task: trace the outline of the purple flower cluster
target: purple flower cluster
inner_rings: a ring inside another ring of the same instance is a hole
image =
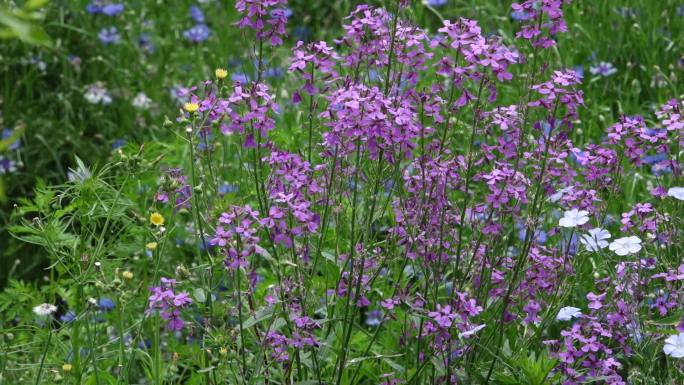
[[[181,310],[188,307],[193,301],[186,292],[175,293],[174,288],[176,284],[176,280],[162,277],[160,286],[150,288],[151,294],[148,300],[148,312],[159,311],[160,316],[166,322],[166,326],[169,331],[179,331],[183,329],[185,325],[185,321],[181,317]]]
[[[255,31],[257,39],[261,41],[267,41],[274,46],[278,46],[283,44],[283,39],[286,35],[286,26],[288,18],[287,4],[287,0],[237,0],[235,4],[236,9],[241,15],[241,19],[235,24],[241,29],[251,29]]]
[[[583,106],[582,77],[575,69],[549,69],[547,48],[554,46],[557,35],[567,30],[562,10],[570,1],[532,0],[513,5],[521,51],[497,35],[486,34],[474,19],[445,20],[434,38],[403,17],[403,7],[392,12],[364,5],[356,7],[345,20],[344,35],[333,44],[297,42],[288,66],[296,88],[291,102],[279,107],[264,75],[263,49],[254,48],[255,76],[204,83],[203,89],[185,89],[181,98],[193,104],[177,119],[207,137],[220,132],[240,148],[241,172],[251,186],[239,185],[241,204],[208,197],[209,209],[221,213],[211,241],[239,288],[242,270],[249,283],[246,290],[237,289],[238,310],[256,317],[260,304],[279,318],[276,330],[252,324],[258,345],[266,348],[271,358],[289,372],[304,357],[314,357],[325,341],[343,340],[333,374],[343,379],[350,354],[354,354],[359,366],[377,342],[373,336],[363,356],[354,333],[365,326],[395,342],[408,365],[441,365],[434,373],[436,383],[456,383],[457,376],[472,365],[485,365],[492,374],[507,343],[525,343],[557,361],[550,375],[567,385],[597,381],[625,385],[624,368],[644,339],[663,340],[664,330],[643,328],[643,317],[671,317],[684,302],[679,282],[684,279],[684,267],[663,255],[682,238],[672,211],[684,190],[675,184],[682,172],[678,158],[684,129],[683,103],[673,99],[658,109],[654,118],[622,116],[596,142],[577,133]],[[260,43],[281,44],[285,31],[285,1],[237,1],[241,28],[254,30]],[[651,167],[651,195],[624,206],[625,181],[644,167]],[[308,148],[284,150],[277,124],[292,117],[308,139]],[[518,100],[510,102],[511,80],[523,72]],[[178,178],[166,200],[184,196],[185,181]],[[273,270],[264,296],[259,284],[263,269]]]
[[[241,268],[245,268],[249,266],[249,257],[262,250],[258,245],[260,239],[257,235],[259,221],[259,214],[249,206],[240,207],[234,206],[227,212],[222,213],[219,219],[214,238],[210,240],[210,244],[219,247],[223,252],[225,257],[224,262],[226,268],[233,270]]]

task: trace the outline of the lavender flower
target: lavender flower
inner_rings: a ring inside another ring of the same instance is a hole
[[[86,12],[93,14],[103,14],[109,16],[116,16],[124,11],[124,3],[107,3],[103,0],[94,0],[86,6]]]
[[[121,38],[116,27],[113,26],[108,28],[106,27],[102,28],[98,34],[100,41],[106,45],[114,44],[118,44],[121,42]]]
[[[207,25],[203,24],[198,24],[183,32],[183,36],[189,41],[195,43],[206,41],[211,35],[211,31]]]
[[[606,77],[613,75],[617,73],[617,69],[613,65],[612,63],[608,62],[600,62],[595,65],[590,66],[590,74],[595,75]]]
[[[192,5],[189,10],[191,18],[197,23],[202,25],[205,21],[205,17],[203,11],[198,6],[194,5]]]
[[[448,3],[448,0],[424,0],[424,3],[429,6],[431,7],[435,7],[435,8],[444,6],[445,5]]]

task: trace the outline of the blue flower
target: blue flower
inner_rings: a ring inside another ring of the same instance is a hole
[[[511,18],[516,21],[525,21],[530,19],[533,15],[532,13],[527,12],[523,10],[518,10],[520,11],[513,11],[511,14]]]
[[[644,163],[651,165],[665,160],[669,157],[666,153],[657,153],[659,154],[651,155],[645,155],[643,158]]]
[[[426,4],[429,6],[434,7],[440,7],[446,5],[448,2],[448,0],[426,0]]]
[[[544,231],[540,229],[536,229],[534,233],[534,237],[533,241],[539,244],[545,244],[548,238],[548,234]],[[518,228],[518,237],[520,241],[526,240],[527,231],[526,227],[520,223],[515,226]]]
[[[585,77],[584,76],[584,66],[580,65],[576,65],[578,66],[574,66],[573,69],[577,75],[578,76],[581,78]]]
[[[231,193],[237,192],[238,190],[238,186],[227,182],[223,182],[218,188],[218,194],[222,196]]]
[[[138,43],[143,52],[148,55],[154,53],[155,51],[155,47],[149,35],[145,33],[142,33],[138,39]]]
[[[124,11],[124,3],[112,3],[106,4],[101,0],[94,0],[86,6],[86,11],[91,14],[103,14],[109,16],[116,16]]]
[[[14,131],[10,129],[6,128],[2,130],[2,132],[1,139],[4,140],[10,138],[14,133]],[[21,146],[21,142],[18,138],[16,141],[11,144],[8,148],[10,150],[18,150]]]
[[[103,5],[103,1],[101,0],[95,0],[87,5],[85,10],[89,13],[93,14],[97,14],[102,12]]]
[[[235,72],[231,74],[231,80],[234,82],[247,83],[251,80],[250,79],[249,75],[239,72]]]
[[[272,68],[267,68],[264,74],[265,78],[278,78],[282,77],[284,72],[282,68],[280,67],[270,67]]]
[[[293,34],[297,40],[308,41],[308,39],[310,35],[310,30],[305,26],[296,26],[293,31]]]
[[[127,143],[125,139],[116,139],[112,144],[112,149],[115,150],[120,148],[126,145],[126,143]]]
[[[592,75],[596,75],[604,77],[610,76],[618,72],[612,63],[608,62],[600,62],[595,65],[590,66],[589,70]]]
[[[102,14],[104,14],[108,16],[115,16],[123,12],[124,10],[124,4],[120,3],[111,3],[113,4],[108,4],[103,7],[102,8]]]
[[[105,311],[109,311],[115,308],[116,306],[114,302],[111,298],[105,297],[101,297],[98,302],[98,306],[101,310]]]
[[[617,7],[615,10],[616,13],[622,17],[625,18],[637,17],[638,15],[638,10],[636,9],[631,8],[627,7]]]
[[[211,33],[209,27],[204,24],[198,24],[183,32],[183,36],[188,40],[195,43],[206,41],[210,37]]]
[[[106,45],[113,44],[120,44],[121,38],[116,27],[104,27],[99,31],[98,37],[102,43]]]
[[[76,313],[72,310],[70,310],[60,317],[60,321],[64,323],[69,323],[73,322],[76,318]]]
[[[368,326],[374,327],[380,325],[382,316],[382,312],[378,310],[375,310],[371,311],[366,314],[367,318],[366,317],[365,324]]]
[[[211,141],[212,137],[211,132],[203,131],[201,131],[199,136],[200,138],[199,142],[197,145],[197,149],[200,150],[204,150],[209,149],[211,145]]]
[[[194,5],[192,6],[191,6],[189,11],[190,13],[191,18],[196,22],[201,24],[205,22],[205,17],[203,11],[198,6]]]

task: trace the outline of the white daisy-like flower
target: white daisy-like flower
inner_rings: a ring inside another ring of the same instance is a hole
[[[599,228],[589,229],[588,234],[584,234],[580,236],[580,241],[588,250],[593,251],[597,251],[606,247],[610,244],[607,240],[611,238],[611,234],[607,230]]]
[[[684,200],[684,187],[672,187],[668,189],[667,195],[676,199],[680,200]]]
[[[581,310],[581,309],[575,307],[570,306],[561,308],[557,316],[556,315],[556,320],[561,321],[568,321],[572,319],[573,318],[578,318],[582,315]]]
[[[617,239],[609,244],[609,249],[615,253],[620,256],[625,256],[630,254],[634,254],[640,251],[642,247],[641,244],[642,240],[635,236],[630,236]]]
[[[139,92],[135,97],[132,102],[132,106],[139,109],[146,110],[150,108],[152,101],[145,93],[141,92]]]
[[[54,305],[48,303],[44,303],[33,307],[33,312],[37,315],[41,317],[47,317],[51,315],[57,311],[57,307]]]
[[[669,337],[665,340],[665,344],[663,350],[665,354],[675,358],[684,358],[684,333],[680,333],[677,335],[673,335]]]
[[[559,226],[564,227],[570,228],[585,224],[590,220],[588,216],[589,212],[585,210],[572,209],[565,212],[563,217],[559,221]]]

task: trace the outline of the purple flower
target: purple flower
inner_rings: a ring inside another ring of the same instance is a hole
[[[148,308],[147,312],[158,311],[162,319],[166,321],[166,326],[169,331],[179,331],[183,329],[185,323],[181,317],[181,310],[188,307],[193,302],[188,293],[184,292],[177,294],[174,291],[173,286],[176,282],[172,279],[168,279],[161,277],[161,286],[149,288],[152,293],[148,299]]]
[[[597,295],[592,292],[591,292],[587,294],[587,298],[590,302],[588,306],[588,308],[595,310],[601,309],[603,306],[603,301],[606,296],[606,293],[600,294],[602,295]]]
[[[0,175],[16,172],[17,168],[17,166],[16,162],[10,159],[6,158],[1,155],[0,156]]]
[[[236,10],[240,13],[242,17],[236,24],[241,29],[249,28],[255,31],[257,39],[261,40],[268,41],[274,46],[283,45],[282,37],[286,34],[285,27],[288,19],[288,9],[280,8],[287,5],[287,0],[237,0],[235,4]]]
[[[108,28],[106,27],[102,28],[98,34],[100,41],[106,45],[113,44],[120,44],[121,38],[116,27],[113,26]]]
[[[184,37],[191,42],[196,43],[202,42],[207,40],[211,35],[211,31],[207,25],[203,24],[198,24],[183,32]]]

